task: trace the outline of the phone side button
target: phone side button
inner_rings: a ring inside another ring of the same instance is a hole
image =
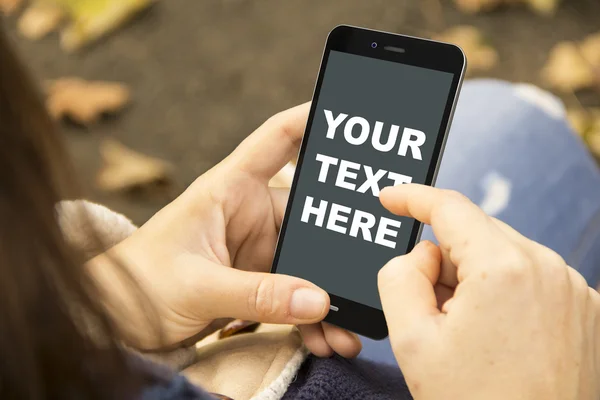
[[[339,311],[339,307],[333,305],[329,305],[331,306],[329,307],[331,311],[337,311],[335,312]]]

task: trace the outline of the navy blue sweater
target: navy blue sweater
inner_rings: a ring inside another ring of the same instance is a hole
[[[320,359],[310,355],[300,369],[296,378],[284,396],[283,400],[375,400],[405,400],[412,399],[405,382],[397,368],[378,364],[363,360],[347,360],[337,356],[327,359]],[[190,383],[183,377],[173,373],[160,366],[152,366],[149,370],[152,376],[151,384],[142,393],[141,400],[208,400],[216,397],[204,392]]]
[[[398,369],[390,366],[379,364],[364,360],[348,360],[338,356],[326,359],[310,356],[302,366],[296,379],[288,389],[283,400],[323,400],[327,399],[354,400],[386,400],[391,399],[404,400],[412,399],[404,379]]]

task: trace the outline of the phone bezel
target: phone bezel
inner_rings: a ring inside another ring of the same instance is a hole
[[[336,26],[330,33],[324,50],[305,131],[297,161],[297,165],[284,218],[282,223],[272,266],[271,272],[276,274],[280,254],[304,157],[320,91],[330,52],[336,51],[430,69],[453,73],[453,80],[435,145],[432,159],[425,183],[429,185],[434,184],[448,133],[452,116],[461,85],[466,65],[466,59],[461,49],[454,45],[425,39],[345,25]],[[388,336],[388,332],[383,311],[330,293],[331,304],[337,307],[337,311],[329,312],[324,321],[373,339],[380,340]],[[412,230],[407,251],[411,251],[421,234],[422,224],[417,222]],[[385,50],[385,46],[392,46],[397,49],[403,49],[403,52]],[[370,44],[374,42],[378,43],[374,49]]]

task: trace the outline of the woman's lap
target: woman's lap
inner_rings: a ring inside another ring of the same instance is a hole
[[[600,278],[600,266],[595,266],[600,258],[600,172],[579,138],[574,135],[565,120],[564,107],[555,97],[530,85],[517,85],[493,80],[476,80],[465,83],[457,108],[438,177],[436,187],[454,189],[466,195],[488,213],[507,223],[526,236],[554,250],[566,259],[569,264],[580,271],[592,286],[596,286]],[[363,337],[364,349],[360,357],[388,363],[396,364],[388,340],[377,342]],[[434,240],[430,226],[423,230],[423,239]]]

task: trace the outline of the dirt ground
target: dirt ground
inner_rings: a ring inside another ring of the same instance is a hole
[[[172,161],[177,168],[175,194],[228,154],[260,123],[275,112],[310,99],[326,35],[335,25],[343,23],[422,36],[458,24],[469,24],[481,28],[500,55],[501,64],[485,75],[515,81],[527,81],[540,84],[539,71],[546,59],[549,49],[559,40],[578,39],[600,29],[600,0],[566,0],[554,18],[537,17],[525,9],[509,9],[478,16],[466,16],[457,12],[448,0],[201,0],[163,0],[126,27],[96,45],[76,55],[67,55],[59,50],[56,34],[35,43],[26,41],[15,35],[13,18],[7,23],[28,64],[41,79],[68,76],[80,76],[88,79],[121,81],[131,86],[135,102],[124,113],[87,129],[65,125],[66,137],[89,198],[129,215],[137,223],[142,223],[170,199],[174,194],[108,194],[97,191],[92,183],[101,163],[97,146],[105,136],[114,136],[132,149]],[[600,102],[590,95],[584,102]],[[442,3],[441,13],[436,13],[436,4]]]

